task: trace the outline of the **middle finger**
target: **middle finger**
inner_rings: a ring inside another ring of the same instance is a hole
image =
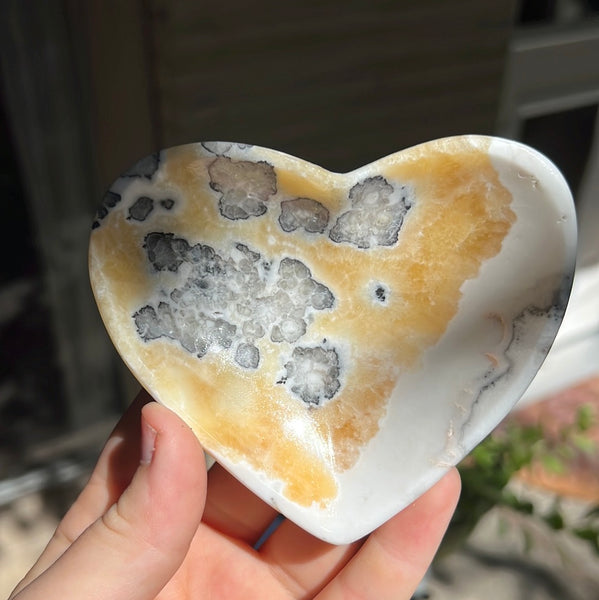
[[[208,491],[203,520],[205,524],[229,536],[242,541],[250,545],[254,545],[279,513],[254,494],[217,463],[210,470],[208,474]]]
[[[363,544],[363,540],[344,545],[333,545],[316,538],[292,522],[287,520],[269,537],[260,550],[261,557],[271,565],[280,581],[299,598],[307,597],[312,599],[331,580],[336,576],[357,552]]]

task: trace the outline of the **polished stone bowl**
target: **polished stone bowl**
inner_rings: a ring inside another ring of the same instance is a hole
[[[95,219],[90,244],[90,274],[95,297],[110,336],[127,365],[153,397],[180,415],[192,428],[207,452],[256,494],[312,534],[332,543],[346,543],[365,535],[415,499],[461,459],[507,414],[528,386],[550,348],[566,308],[575,262],[576,233],[574,208],[568,186],[554,165],[539,153],[519,143],[484,136],[460,136],[433,141],[396,153],[347,174],[334,173],[277,151],[234,143],[198,143],[167,149],[142,160],[112,184]]]

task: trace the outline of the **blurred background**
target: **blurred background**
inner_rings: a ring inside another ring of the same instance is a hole
[[[138,387],[113,350],[98,316],[87,276],[87,244],[92,217],[105,189],[127,167],[154,150],[187,142],[221,140],[253,143],[288,152],[335,171],[349,171],[402,148],[435,138],[462,133],[496,134],[526,142],[547,154],[562,170],[573,190],[580,224],[579,265],[572,306],[549,361],[522,402],[524,414],[546,397],[551,427],[588,404],[599,408],[599,122],[599,2],[595,0],[344,0],[198,2],[191,0],[0,0],[0,187],[2,208],[0,246],[0,594],[9,592],[39,553],[97,457],[98,449]],[[505,557],[513,556],[508,538],[487,547],[494,534],[479,526],[479,553],[463,551],[451,569],[440,570],[424,592],[435,598],[474,598],[482,583],[464,583],[458,569],[500,577],[528,594],[506,598],[599,598],[598,562],[592,552],[569,566],[560,559],[559,575],[547,557],[522,556],[523,571]],[[566,505],[572,494],[578,511],[599,504],[599,460],[589,444],[581,477],[594,491],[547,486],[547,478],[520,478],[516,484],[555,492]],[[557,596],[547,589],[548,573],[563,587]],[[592,439],[595,431],[591,422],[585,430]]]

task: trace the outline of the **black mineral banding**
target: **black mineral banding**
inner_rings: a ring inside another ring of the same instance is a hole
[[[382,176],[368,178],[352,187],[349,193],[349,198],[351,202],[351,209],[340,215],[329,233],[330,239],[337,243],[346,242],[363,249],[379,246],[391,246],[397,242],[399,232],[405,216],[411,205],[403,188],[400,200],[391,197],[395,190]]]
[[[144,248],[146,249],[148,259],[157,271],[169,270],[170,271],[177,271],[182,262],[186,260],[190,247],[186,240],[174,237],[173,233],[151,232],[145,238]]]
[[[332,307],[334,303],[334,297],[329,288],[320,283],[315,282],[310,300],[311,306],[317,310],[324,310]]]
[[[206,150],[212,154],[219,155],[223,155],[227,153],[232,147],[234,143],[224,142],[201,142],[201,146]]]
[[[140,196],[129,209],[129,214],[128,218],[138,221],[144,221],[149,215],[152,211],[154,207],[154,200],[147,196]]]
[[[210,177],[210,187],[221,194],[219,201],[219,210],[222,216],[232,220],[241,220],[263,215],[267,209],[266,203],[271,195],[277,192],[275,168],[267,162],[235,161],[227,157],[220,156],[209,165],[208,170]]]
[[[143,307],[133,315],[138,333],[143,340],[146,341],[159,338],[165,335],[165,332],[157,313],[153,306],[148,305]],[[158,306],[164,306],[163,302]]]
[[[151,179],[159,167],[160,161],[159,153],[157,152],[145,157],[139,161],[123,174],[123,177],[144,177],[148,179]]]
[[[376,300],[382,303],[385,303],[387,299],[387,290],[381,285],[377,285],[377,286],[374,291],[375,296]]]
[[[245,244],[238,243],[235,248],[247,257],[251,262],[257,262],[260,258],[260,253],[250,250]]]
[[[212,154],[219,155],[224,155],[228,153],[231,149],[236,148],[242,150],[247,149],[252,147],[252,144],[247,144],[232,142],[201,142],[201,146],[206,150]]]
[[[310,198],[294,198],[296,199],[281,201],[281,213],[279,217],[279,223],[284,232],[291,232],[301,228],[310,233],[322,233],[328,225],[329,219],[329,212],[327,208],[320,203]]]
[[[103,199],[103,205],[109,209],[114,208],[121,200],[121,195],[112,191],[107,191]]]
[[[318,346],[313,348],[309,347],[296,347],[293,351],[291,359],[285,365],[286,372],[281,381],[290,388],[291,392],[307,404],[313,406],[319,406],[327,399],[331,399],[336,394],[340,387],[339,377],[340,373],[339,366],[339,359],[337,353],[334,349],[328,349]]]
[[[96,229],[100,226],[100,222],[108,215],[109,211],[117,205],[121,200],[121,195],[111,191],[107,191],[104,196],[101,204],[97,212],[96,217],[92,225],[92,229]]]
[[[288,279],[299,280],[309,278],[311,275],[309,268],[299,260],[286,257],[281,260],[278,271],[279,276],[283,279]]]

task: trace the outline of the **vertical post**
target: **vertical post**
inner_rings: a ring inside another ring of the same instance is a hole
[[[8,0],[3,4],[0,31],[2,86],[41,258],[58,353],[57,360],[63,374],[63,387],[68,405],[70,425],[75,428],[86,425],[114,410],[116,403],[115,355],[98,315],[91,293],[87,271],[87,248],[90,223],[98,201],[87,117],[77,73],[70,36],[62,2],[42,0],[24,3],[17,0]],[[40,402],[51,402],[52,398],[40,398]]]

